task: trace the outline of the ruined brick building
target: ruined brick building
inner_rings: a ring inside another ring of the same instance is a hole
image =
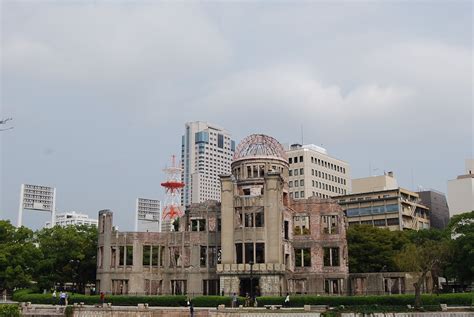
[[[221,203],[213,201],[190,205],[176,227],[176,231],[156,233],[152,232],[120,232],[114,229],[112,211],[104,210],[99,212],[99,231],[97,281],[97,289],[108,293],[121,294],[233,294],[277,295],[289,293],[350,294],[345,218],[341,207],[333,200],[313,197],[297,200],[290,199],[288,192],[288,160],[282,146],[273,138],[263,135],[251,135],[242,141],[237,148],[231,167],[232,175],[221,175]]]

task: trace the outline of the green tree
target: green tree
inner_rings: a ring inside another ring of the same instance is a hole
[[[16,228],[8,221],[0,220],[0,289],[12,290],[15,288],[28,287],[36,268],[37,260],[41,253],[34,243],[34,237],[33,232],[29,229],[24,227]]]
[[[446,272],[448,277],[457,279],[462,285],[468,285],[474,282],[474,211],[469,212],[453,216],[448,224],[447,231],[451,238],[450,244],[453,254],[446,268]]]
[[[349,268],[352,273],[378,272],[383,271],[396,271],[397,269],[394,260],[394,255],[401,250],[409,241],[406,235],[403,231],[391,231],[367,225],[350,226],[347,232],[347,236],[349,256]]]
[[[36,274],[39,288],[50,289],[57,283],[63,285],[66,283],[74,283],[79,291],[83,291],[85,284],[95,282],[96,270],[97,239],[98,237],[97,228],[89,226],[69,226],[65,227],[55,226],[56,227],[43,229],[37,232],[37,241],[42,254],[41,258],[38,262],[38,268]]]
[[[441,230],[434,228],[426,230],[415,230],[405,231],[406,234],[411,243],[417,245],[421,245],[429,241],[438,242],[449,243],[449,239],[450,237],[445,230]],[[445,267],[447,265],[447,261],[443,261],[443,264],[433,266],[430,272],[433,282],[431,291],[437,293],[439,292],[439,285],[438,281],[439,277],[444,275]]]
[[[437,241],[433,240],[428,240],[417,244],[411,243],[407,244],[403,249],[395,255],[394,260],[397,266],[402,271],[417,273],[417,278],[414,284],[415,292],[415,308],[421,308],[421,288],[425,281],[427,274],[435,270],[439,270],[448,257],[449,253],[449,244],[444,240]]]

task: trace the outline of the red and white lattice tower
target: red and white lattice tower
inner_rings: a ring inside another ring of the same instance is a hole
[[[176,163],[174,154],[172,157],[172,166],[162,170],[167,174],[167,181],[160,184],[165,188],[166,195],[164,203],[162,216],[163,220],[168,219],[172,221],[173,220],[182,216],[183,214],[183,210],[180,205],[180,197],[182,189],[185,185],[180,179],[182,170]]]

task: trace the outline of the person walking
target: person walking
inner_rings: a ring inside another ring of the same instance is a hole
[[[250,305],[250,297],[249,293],[246,293],[245,302],[245,307],[249,307]]]
[[[237,304],[237,296],[235,292],[234,291],[232,298],[232,308],[236,308]]]
[[[53,305],[56,305],[57,294],[55,289],[54,291],[53,289],[52,297]]]
[[[61,291],[59,298],[59,303],[62,307],[63,306],[65,305],[66,295],[64,291]]]
[[[105,301],[105,296],[104,292],[101,292],[100,295],[100,303],[103,305]]]
[[[290,297],[288,292],[284,301],[284,307],[289,307],[290,303]]]
[[[190,313],[190,317],[194,317],[194,306],[192,301],[191,300],[189,307]]]

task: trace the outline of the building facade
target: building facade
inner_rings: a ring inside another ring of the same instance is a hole
[[[85,225],[98,226],[98,220],[96,219],[89,218],[89,216],[85,214],[79,213],[75,211],[69,211],[71,212],[60,213],[56,214],[55,226],[56,225],[58,225],[63,227],[71,225]],[[45,227],[51,228],[51,222],[46,222]]]
[[[230,173],[221,177],[221,188],[222,202],[210,201],[190,205],[179,221],[179,230],[174,232],[118,232],[113,227],[113,213],[107,210],[99,212],[99,228],[97,282],[97,289],[108,293],[121,294],[129,293],[150,294],[226,294],[279,295],[289,292],[293,293],[344,294],[349,293],[348,274],[348,253],[345,235],[346,225],[341,207],[332,199],[320,199],[314,196],[308,199],[292,200],[288,193],[288,159],[282,146],[270,136],[252,135],[245,139],[237,149]]]
[[[222,253],[222,260],[217,269],[224,292],[234,292],[273,295],[288,291],[294,293],[322,293],[326,290],[330,293],[342,294],[347,288],[348,261],[343,212],[335,202],[321,200],[315,197],[297,201],[290,198],[288,191],[289,164],[287,155],[281,145],[273,138],[262,135],[251,135],[242,141],[237,148],[232,165],[232,175],[222,177],[222,230],[226,233],[221,235]],[[251,275],[255,276],[251,284]]]
[[[448,225],[449,221],[449,210],[447,200],[445,194],[435,190],[427,190],[418,192],[418,194],[421,200],[421,203],[429,208],[430,227],[440,229],[444,229]]]
[[[360,224],[366,224],[379,227],[385,227],[391,230],[399,230],[410,229],[417,230],[430,228],[429,208],[422,204],[419,196],[417,193],[398,187],[398,183],[394,177],[392,171],[385,175],[356,179],[352,181],[352,194],[335,197],[345,212],[349,225]]]
[[[324,198],[348,194],[350,191],[350,167],[348,163],[337,159],[328,155],[327,151],[323,148],[312,144],[305,145],[293,144],[286,152],[288,157],[289,169],[289,192],[290,198],[297,199],[313,196]]]
[[[204,203],[194,204],[179,221],[179,230],[164,232],[118,232],[113,226],[113,213],[108,210],[99,211],[99,239],[96,289],[109,294],[142,294],[146,295],[169,294],[219,294],[219,282],[216,273],[216,267],[220,242],[220,234],[218,226],[218,217],[220,213],[220,203],[213,201],[209,201]]]
[[[160,200],[154,199],[140,198],[136,198],[136,212],[135,227],[135,231],[140,232],[162,232],[162,213],[161,204]]]
[[[450,216],[456,215],[461,213],[473,211],[474,209],[474,159],[467,159],[465,162],[465,174],[459,176],[455,179],[448,181],[448,201]]]
[[[182,174],[182,180],[186,185],[183,189],[181,200],[182,206],[187,206],[193,203],[203,202],[207,200],[213,200],[220,201],[220,182],[219,175],[230,174],[230,167],[235,148],[235,142],[231,139],[231,135],[226,130],[209,123],[197,121],[185,123],[185,133],[182,137],[181,163],[183,171]]]

